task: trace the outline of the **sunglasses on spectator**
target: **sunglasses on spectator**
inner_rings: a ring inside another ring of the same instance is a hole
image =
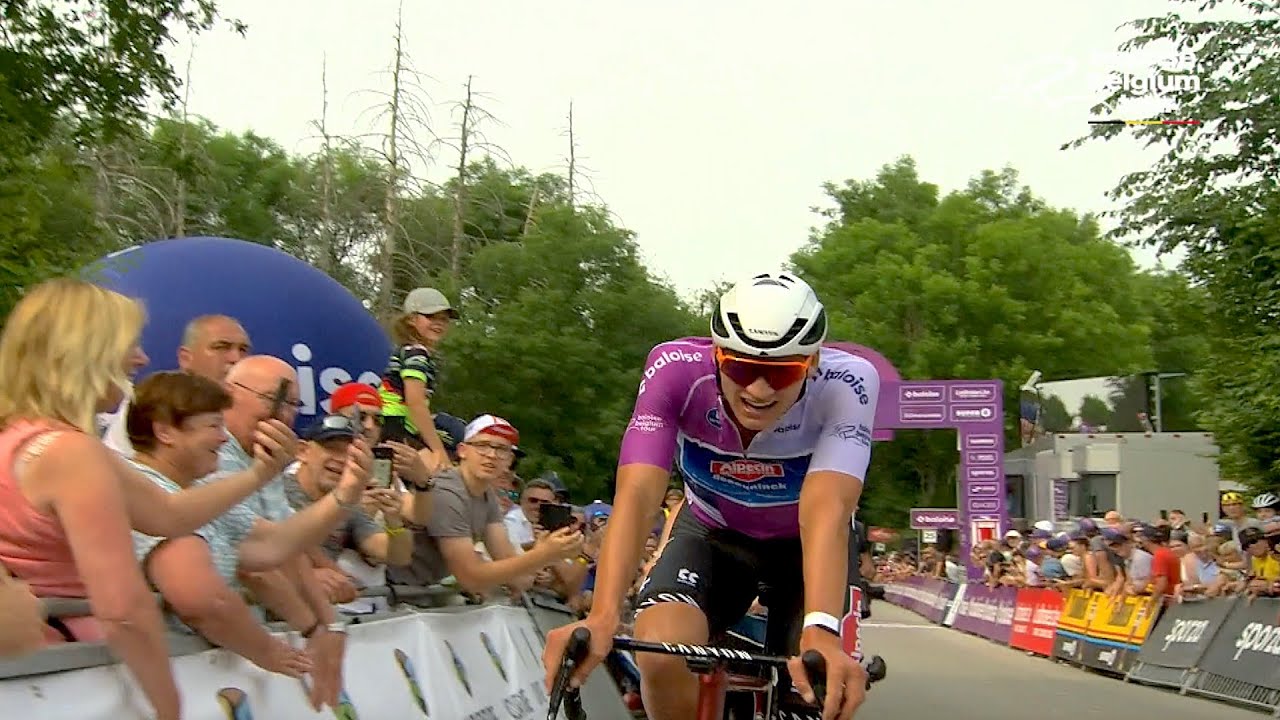
[[[514,501],[518,501],[519,499],[520,493],[514,490],[503,490],[502,492],[509,500]]]
[[[732,354],[721,348],[716,348],[715,357],[718,370],[740,387],[748,387],[761,378],[774,390],[782,390],[804,380],[811,369],[811,357],[800,360],[759,359],[742,357]]]

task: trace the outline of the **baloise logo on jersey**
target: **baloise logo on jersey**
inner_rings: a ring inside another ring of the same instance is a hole
[[[652,379],[660,369],[673,362],[697,362],[702,360],[703,356],[701,352],[690,353],[675,349],[665,351],[648,366],[644,371],[638,394],[644,394],[647,380]]]
[[[828,381],[837,380],[848,384],[857,395],[861,405],[865,405],[869,404],[869,396],[867,392],[864,378],[848,370],[840,369],[832,369],[825,372],[824,379]]]

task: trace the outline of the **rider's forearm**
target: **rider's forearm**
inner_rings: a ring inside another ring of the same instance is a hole
[[[805,612],[819,612],[841,617],[847,588],[851,504],[847,509],[842,502],[818,493],[802,494],[799,511],[800,530],[803,552],[803,568]]]
[[[598,559],[591,615],[598,617],[611,618],[616,621],[621,615],[623,601],[632,583],[648,533],[653,529],[653,513],[659,507],[666,489],[666,477],[659,477],[655,482],[649,482],[647,478],[620,478],[614,502],[614,507]]]

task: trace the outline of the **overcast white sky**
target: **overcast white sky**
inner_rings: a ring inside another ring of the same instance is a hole
[[[1116,30],[1124,21],[1188,8],[1165,0],[1076,0],[1072,2],[880,0],[647,2],[471,0],[457,3],[404,2],[405,39],[415,67],[429,76],[437,126],[451,121],[446,104],[459,99],[468,74],[501,124],[485,131],[517,163],[541,172],[565,167],[567,108],[573,100],[580,161],[587,166],[594,191],[637,236],[648,265],[685,294],[784,260],[807,239],[824,181],[871,178],[881,166],[906,153],[916,158],[923,179],[954,190],[983,169],[1013,165],[1035,192],[1054,205],[1099,213],[1112,207],[1103,195],[1122,176],[1154,158],[1128,139],[1061,152],[1059,146],[1087,131],[1088,112],[1112,71],[1139,71],[1171,55],[1163,48],[1136,59],[1115,50],[1129,32]],[[223,12],[249,24],[247,38],[223,31],[199,37],[192,59],[190,109],[230,131],[253,130],[295,151],[311,151],[321,105],[321,66],[327,55],[332,128],[352,134],[366,129],[360,114],[377,99],[360,90],[386,90],[397,5],[393,0],[219,0]],[[1166,107],[1155,98],[1124,110],[1127,119],[1143,118]],[[184,66],[192,49],[185,43],[171,52],[178,67]],[[439,178],[453,159],[445,155],[434,175]],[[1150,253],[1137,254],[1143,266],[1157,262]]]

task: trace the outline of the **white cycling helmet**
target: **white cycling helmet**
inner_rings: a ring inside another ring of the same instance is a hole
[[[827,320],[824,308],[809,285],[794,275],[782,272],[760,274],[738,283],[721,297],[711,319],[710,327],[712,339],[716,346],[744,355],[759,357],[779,357],[815,354],[827,336]]]
[[[1254,498],[1252,502],[1252,508],[1257,509],[1275,508],[1280,505],[1280,498],[1271,493],[1262,493]]]

